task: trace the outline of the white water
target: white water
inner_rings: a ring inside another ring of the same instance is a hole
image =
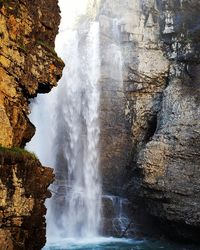
[[[62,20],[59,34],[56,41],[58,55],[64,60],[65,66],[62,78],[59,83],[57,88],[52,91],[49,95],[40,95],[32,105],[32,111],[31,120],[36,125],[37,131],[35,136],[27,148],[35,152],[44,165],[54,166],[55,170],[56,180],[51,187],[53,197],[47,203],[47,241],[54,241],[54,239],[71,238],[86,238],[98,236],[100,224],[101,208],[101,183],[99,171],[99,154],[98,150],[99,134],[99,91],[98,82],[100,75],[99,38],[99,26],[98,22],[90,22],[87,28],[81,36],[78,31],[74,29],[77,16],[77,8],[74,15],[67,8],[73,7],[71,1],[61,0],[60,5],[62,13]],[[78,6],[79,2],[75,1],[74,7]],[[71,27],[64,26],[69,23],[71,21]],[[65,18],[69,14],[71,18]]]
[[[106,206],[109,212],[110,211],[112,211],[112,213],[110,212],[109,217],[106,217],[106,213],[105,215],[104,213],[105,219],[109,219],[111,225],[109,225],[110,229],[109,228],[110,232],[111,235],[115,235],[119,237],[129,237],[134,234],[133,227],[133,223],[129,217],[130,213],[130,209],[129,202],[126,198],[118,197],[120,196],[106,195],[102,195],[104,206]]]
[[[56,241],[52,243],[47,244],[43,249],[44,250],[79,250],[77,249],[84,250],[92,250],[96,249],[100,250],[111,249],[119,249],[130,250],[134,249],[132,247],[136,245],[139,246],[143,243],[143,241],[127,239],[123,238],[115,238],[109,237],[105,238],[103,237],[99,237],[97,238],[76,240],[68,238],[69,239],[64,239]],[[126,247],[130,246],[129,247],[129,248]],[[141,248],[136,248],[139,249]]]
[[[68,239],[67,242],[71,240],[78,242],[78,239],[95,239],[99,236],[99,232],[101,221],[101,180],[99,170],[99,157],[98,146],[100,129],[99,126],[99,114],[100,92],[99,84],[100,74],[100,65],[103,60],[108,67],[104,70],[110,80],[108,82],[108,89],[112,86],[114,91],[122,89],[123,85],[122,69],[123,65],[122,54],[120,48],[120,37],[118,19],[111,19],[110,32],[111,42],[106,44],[106,54],[100,56],[99,22],[89,22],[85,25],[81,24],[77,25],[78,16],[86,13],[87,0],[84,0],[85,5],[79,6],[78,0],[74,0],[74,4],[69,0],[60,0],[61,13],[62,17],[59,32],[56,41],[56,50],[58,54],[64,61],[66,66],[63,71],[63,75],[57,87],[48,94],[38,96],[32,104],[32,109],[31,120],[35,124],[37,129],[36,134],[31,142],[27,147],[30,150],[36,152],[43,165],[53,166],[55,170],[56,179],[50,188],[54,197],[46,201],[47,209],[47,240],[48,244]],[[128,218],[123,213],[122,204],[121,199],[112,199],[115,213],[112,223],[113,231],[119,232],[119,234],[125,230],[129,222]],[[101,47],[102,51],[105,47]],[[113,80],[117,82],[113,84]]]

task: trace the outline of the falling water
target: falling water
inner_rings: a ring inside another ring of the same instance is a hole
[[[107,195],[103,195],[103,203],[104,211],[102,217],[102,219],[106,222],[104,230],[106,235],[111,235],[119,237],[129,237],[134,234],[134,231],[133,222],[130,217],[131,210],[129,201],[125,198],[119,197],[121,196]]]
[[[47,95],[40,95],[31,104],[32,113],[30,118],[37,128],[36,134],[31,142],[26,147],[32,151],[36,152],[43,165],[54,166],[56,178],[51,188],[53,197],[47,201],[47,239],[48,243],[44,249],[50,250],[71,249],[75,250],[80,249],[141,249],[179,249],[181,248],[161,241],[142,241],[106,238],[97,238],[101,219],[108,219],[110,224],[103,225],[109,227],[113,235],[122,236],[129,233],[131,222],[127,212],[128,200],[110,195],[101,195],[101,180],[99,170],[99,154],[98,150],[99,134],[99,115],[100,89],[98,85],[100,78],[100,63],[102,72],[101,77],[107,86],[107,92],[120,93],[117,97],[117,104],[121,106],[123,102],[123,59],[120,44],[119,21],[112,17],[108,30],[106,30],[107,25],[101,25],[101,35],[110,36],[106,44],[101,43],[101,57],[100,59],[99,22],[87,22],[86,26],[81,26],[81,31],[74,26],[75,20],[79,15],[81,11],[75,11],[72,16],[73,22],[69,20],[72,5],[81,6],[86,6],[88,0],[59,0],[62,14],[62,20],[56,45],[58,54],[64,61],[66,66],[63,72],[63,76],[57,87]],[[107,205],[108,218],[101,218],[101,196]]]
[[[99,154],[98,150],[99,134],[99,91],[98,82],[100,75],[99,40],[99,22],[89,22],[81,33],[75,28],[65,28],[61,22],[60,32],[57,41],[57,49],[58,53],[64,61],[66,66],[63,71],[63,75],[57,87],[47,96],[39,96],[37,100],[32,105],[32,120],[37,128],[37,132],[31,143],[27,147],[37,153],[43,164],[50,164],[54,166],[55,170],[55,182],[50,187],[54,196],[47,203],[48,212],[47,217],[47,238],[53,240],[54,236],[58,238],[81,237],[94,237],[98,235],[100,225],[101,205],[101,184],[99,170]]]
[[[57,193],[52,200],[54,208],[54,215],[56,219],[58,228],[61,229],[62,236],[75,237],[87,237],[97,235],[100,218],[100,195],[101,193],[98,167],[99,159],[97,147],[99,138],[98,110],[99,100],[99,93],[98,84],[100,63],[99,62],[99,24],[95,22],[90,24],[89,30],[85,40],[80,43],[78,31],[75,31],[71,34],[69,43],[65,45],[65,63],[70,62],[70,67],[64,70],[63,75],[57,95],[57,102],[55,111],[57,123],[56,130],[55,145],[57,145],[56,154],[56,181],[53,187],[55,193]]]

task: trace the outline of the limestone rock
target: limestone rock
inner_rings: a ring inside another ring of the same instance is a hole
[[[101,104],[101,138],[100,142],[101,148],[101,162],[103,185],[105,192],[110,192],[116,195],[123,193],[125,189],[123,184],[128,182],[133,160],[137,162],[137,155],[154,132],[151,127],[156,126],[156,115],[160,108],[162,93],[166,86],[169,69],[169,61],[166,57],[162,49],[162,44],[159,40],[160,25],[159,24],[159,15],[155,1],[148,1],[148,5],[142,6],[140,1],[112,1],[101,0],[99,13],[101,37],[102,65],[101,88],[102,93]]]
[[[143,1],[135,0],[117,1],[101,0],[99,15],[101,31],[101,44],[103,53],[102,68],[102,99],[101,110],[102,132],[101,137],[102,153],[102,177],[105,191],[117,195],[128,195],[133,204],[141,201],[147,212],[159,221],[170,235],[198,241],[200,228],[199,223],[199,206],[200,202],[199,187],[199,168],[200,158],[199,151],[200,147],[199,142],[200,129],[199,124],[200,113],[199,108],[200,99],[199,84],[200,80],[199,67],[200,60],[199,19],[200,3],[196,0],[165,0],[159,1],[153,0]],[[119,78],[119,71],[115,70],[115,61],[119,60],[119,51],[123,62],[122,76],[123,84]],[[118,38],[113,36],[113,26],[118,32]]]
[[[199,123],[200,113],[199,102],[200,98],[199,85],[199,14],[200,5],[198,1],[160,1],[157,6],[159,14],[160,36],[163,43],[162,51],[163,51],[170,64],[166,85],[166,89],[162,90],[160,102],[153,101],[151,110],[158,107],[155,118],[155,122],[151,137],[148,138],[147,144],[140,148],[137,154],[132,180],[134,184],[132,187],[132,193],[135,193],[136,197],[141,197],[149,214],[153,215],[160,223],[167,234],[173,237],[199,241],[200,224],[199,209],[200,200],[199,185],[200,148],[199,139],[200,128]],[[160,65],[160,58],[156,62]],[[133,123],[133,127],[138,125]],[[143,104],[147,101],[146,97]]]

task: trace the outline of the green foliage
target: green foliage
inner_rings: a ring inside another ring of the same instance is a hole
[[[27,48],[24,46],[26,45],[20,44],[18,46],[21,51],[25,53],[27,53]]]
[[[36,42],[39,46],[40,45],[46,49],[52,54],[48,56],[52,57],[57,61],[58,61],[63,64],[62,58],[61,60],[57,55],[57,53],[56,53],[54,48],[50,45],[48,44],[44,41],[38,39]]]
[[[0,146],[0,153],[3,154],[8,155],[6,156],[11,156],[11,155],[19,157],[17,156],[23,156],[33,159],[38,159],[36,155],[32,152],[30,152],[22,148],[17,147],[7,148]]]
[[[44,41],[38,39],[36,42],[39,46],[40,45],[51,52],[51,53],[56,55],[55,49],[50,45]]]

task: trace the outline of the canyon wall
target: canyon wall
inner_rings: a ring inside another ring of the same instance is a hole
[[[131,136],[130,125],[126,118],[124,110],[126,103],[123,81],[123,58],[119,27],[121,19],[116,12],[117,4],[118,0],[114,5],[111,1],[101,1],[100,3],[98,17],[100,25],[100,40],[101,62],[101,72],[100,85],[101,89],[100,108],[100,118],[101,126],[100,147],[101,155],[100,153],[101,162],[100,164],[103,178],[102,179],[103,192],[118,195],[120,194],[122,185],[126,177],[124,174],[127,163],[130,159],[130,154],[132,146],[131,143]],[[124,8],[125,13],[128,11]],[[122,0],[120,5],[123,5]]]
[[[46,231],[46,224],[44,216],[46,213],[46,208],[44,204],[46,198],[50,197],[51,193],[47,189],[49,185],[53,180],[53,169],[42,167],[39,161],[34,156],[29,153],[15,152],[8,149],[0,153],[0,199],[0,222],[1,220],[0,229],[0,249],[18,250],[19,249],[31,249],[29,250],[41,249],[44,245],[46,241],[45,233]]]
[[[16,1],[2,0],[0,3],[0,114],[0,183],[1,188],[0,193],[0,249],[41,249],[45,242],[45,223],[44,216],[46,212],[44,205],[45,198],[51,196],[46,189],[53,180],[53,172],[48,168],[42,167],[38,160],[32,155],[15,147],[23,147],[33,136],[35,129],[28,118],[29,110],[29,100],[37,95],[37,93],[45,93],[50,91],[52,87],[56,85],[62,73],[63,63],[57,56],[54,50],[54,42],[58,29],[60,19],[57,1],[18,0]]]
[[[46,1],[30,1],[0,1],[0,44],[1,48],[0,55],[0,84],[1,82],[0,107],[1,126],[0,135],[0,144],[5,147],[16,146],[24,146],[26,142],[30,140],[34,133],[34,128],[27,117],[29,110],[28,106],[29,102],[29,98],[36,96],[37,93],[42,93],[49,92],[52,87],[56,85],[60,77],[63,64],[57,57],[54,51],[54,42],[58,29],[59,19],[57,2],[51,1],[47,4]]]
[[[199,120],[200,115],[199,104],[199,31],[199,13],[200,3],[196,1],[178,0],[174,1],[168,0],[157,1],[153,0],[143,1],[135,0],[117,1],[101,0],[99,15],[102,33],[102,42],[104,50],[108,39],[110,43],[111,29],[111,23],[116,20],[120,39],[117,45],[122,55],[123,61],[123,84],[117,92],[113,78],[118,77],[119,71],[106,80],[106,85],[108,102],[104,103],[103,118],[114,111],[115,116],[109,116],[111,120],[109,129],[104,126],[104,119],[102,123],[103,131],[102,149],[106,149],[106,153],[104,153],[102,177],[104,183],[111,182],[110,186],[104,190],[116,194],[127,195],[133,204],[141,203],[143,208],[165,229],[166,233],[176,238],[183,238],[198,241],[199,229],[199,205],[200,201],[199,192],[199,166],[200,160],[199,147],[199,135],[200,131]],[[102,63],[103,75],[108,72],[104,59]],[[115,57],[111,55],[109,60],[114,61]],[[109,131],[110,137],[103,130]]]
[[[149,141],[142,150],[138,154],[137,168],[138,178],[135,183],[134,188],[138,189],[138,194],[144,199],[147,210],[150,214],[159,219],[165,230],[172,236],[199,241],[200,223],[199,211],[200,197],[199,189],[200,145],[199,141],[200,127],[199,120],[200,116],[199,67],[199,54],[200,50],[199,43],[199,37],[200,31],[199,27],[200,15],[199,16],[200,4],[198,1],[188,1],[165,1],[157,2],[157,6],[159,13],[158,19],[160,26],[160,39],[163,44],[163,50],[170,63],[167,86],[163,92],[154,133]]]

